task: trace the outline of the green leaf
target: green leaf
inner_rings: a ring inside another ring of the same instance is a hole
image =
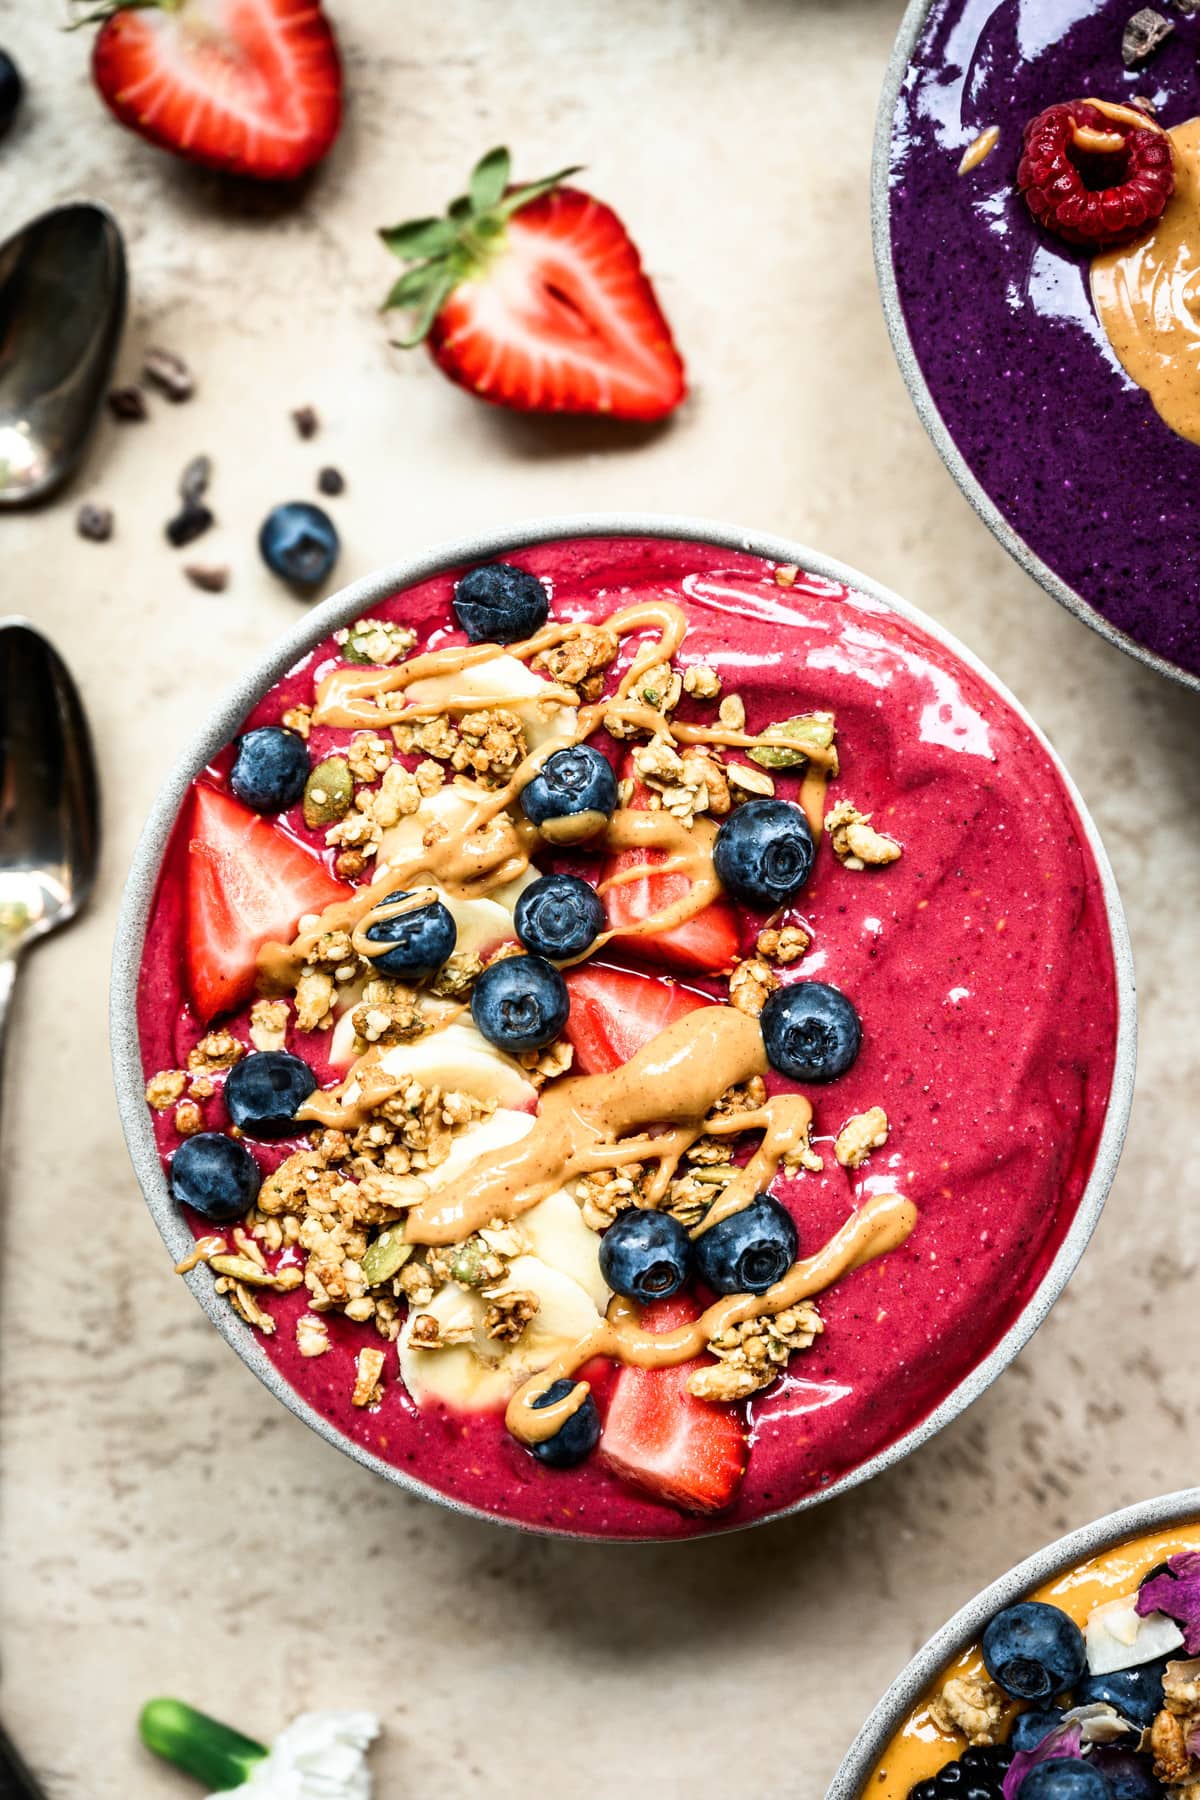
[[[471,198],[465,194],[455,198],[450,204],[447,210],[448,219],[458,225],[467,223],[473,216],[473,207]]]
[[[442,264],[437,260],[420,263],[406,271],[396,280],[381,307],[381,311],[418,306],[422,303],[430,287],[439,277]]]
[[[748,750],[749,759],[765,769],[783,769],[795,767],[808,760],[808,750],[827,750],[833,743],[835,729],[834,714],[822,712],[793,717],[770,727],[770,735],[781,735],[796,741],[798,747],[795,751],[779,746],[763,746]]]
[[[447,268],[434,280],[417,315],[412,331],[406,336],[393,340],[397,347],[412,348],[422,343],[427,336],[443,304],[456,285],[456,274]]]
[[[502,199],[508,184],[511,172],[511,159],[507,149],[502,146],[489,151],[477,164],[470,178],[470,200],[475,211],[480,214],[489,211]]]
[[[457,241],[457,231],[447,219],[431,217],[412,221],[396,226],[382,229],[379,234],[389,250],[401,260],[414,260],[444,255],[452,249]]]
[[[499,205],[498,210],[503,218],[509,218],[536,199],[549,192],[574,175],[581,172],[583,165],[572,165],[545,179],[518,188]]]

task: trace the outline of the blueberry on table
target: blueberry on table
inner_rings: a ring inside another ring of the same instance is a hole
[[[371,959],[375,970],[389,977],[410,981],[419,981],[436,972],[452,954],[457,940],[457,927],[451,912],[440,899],[431,898],[424,904],[385,920],[378,920],[367,927],[365,935],[370,942],[387,944],[389,948]],[[389,894],[383,904],[387,906],[411,898],[408,890],[398,890]]]
[[[471,1010],[475,1025],[485,1039],[499,1049],[512,1053],[541,1049],[557,1038],[568,1018],[571,1003],[563,976],[551,963],[536,955],[517,955],[489,964],[476,979],[471,996]]]
[[[532,636],[545,624],[549,613],[549,598],[541,582],[529,572],[509,564],[498,562],[480,566],[468,572],[456,584],[452,606],[458,622],[471,643],[488,642],[502,644],[517,642]]]
[[[813,981],[801,981],[775,991],[767,1000],[759,1020],[770,1066],[790,1080],[808,1083],[828,1083],[844,1075],[858,1057],[862,1034],[860,1018],[845,994],[830,985]]]
[[[174,1154],[170,1169],[170,1183],[173,1197],[211,1222],[226,1223],[242,1218],[256,1200],[261,1182],[261,1173],[257,1161],[245,1145],[221,1133],[205,1132],[186,1139]]]
[[[537,879],[521,892],[514,910],[514,922],[518,937],[527,950],[549,959],[565,959],[584,955],[605,926],[605,912],[602,900],[594,888],[582,878],[565,874],[552,874]]]
[[[607,758],[593,746],[582,744],[553,752],[519,794],[524,815],[553,843],[573,843],[582,841],[601,830],[617,806],[618,791],[615,773]]]
[[[16,63],[7,52],[0,50],[0,136],[4,135],[13,121],[24,92],[24,84]]]
[[[270,571],[291,586],[303,590],[316,588],[327,579],[337,560],[340,548],[338,532],[331,518],[323,509],[309,502],[296,501],[279,505],[268,514],[260,530],[259,545],[263,559]]]
[[[1114,1800],[1113,1788],[1101,1770],[1088,1761],[1075,1758],[1055,1758],[1037,1765],[1025,1777],[1017,1791],[1018,1800]]]
[[[763,1294],[784,1276],[796,1257],[798,1240],[795,1224],[786,1209],[771,1194],[759,1194],[750,1204],[702,1231],[693,1246],[698,1275],[718,1294]]]
[[[1060,1725],[1065,1715],[1062,1708],[1032,1709],[1019,1715],[1014,1722],[1008,1741],[1015,1751],[1030,1751],[1036,1748],[1050,1732]]]
[[[261,814],[280,813],[295,805],[303,796],[309,773],[309,757],[305,743],[298,733],[286,727],[267,726],[253,729],[236,740],[236,756],[230,774],[230,786],[236,797],[252,810]]]
[[[693,1244],[684,1226],[670,1214],[634,1207],[620,1212],[601,1240],[598,1259],[604,1280],[614,1292],[644,1304],[675,1294],[688,1278],[693,1260]]]
[[[739,806],[720,826],[712,855],[716,873],[729,893],[744,905],[760,911],[773,911],[793,901],[809,878],[815,854],[814,838],[803,811],[792,803],[770,799],[756,799]]]
[[[302,1059],[284,1051],[268,1051],[250,1054],[232,1067],[226,1079],[224,1091],[225,1104],[233,1124],[248,1136],[264,1142],[295,1135],[301,1127],[296,1124],[295,1113],[318,1085],[312,1071]]]
[[[601,1434],[601,1423],[595,1401],[589,1394],[578,1409],[552,1437],[530,1446],[535,1458],[552,1468],[563,1469],[577,1466],[595,1449]],[[538,1410],[567,1398],[576,1384],[570,1379],[563,1378],[555,1381],[531,1403]]]
[[[1111,1705],[1122,1719],[1135,1726],[1149,1728],[1163,1705],[1163,1679],[1168,1658],[1164,1657],[1136,1667],[1099,1675],[1088,1675],[1077,1685],[1074,1696],[1076,1705],[1103,1703]]]
[[[1047,1700],[1077,1686],[1087,1671],[1084,1637],[1077,1624],[1062,1610],[1042,1602],[1028,1601],[1004,1609],[991,1620],[982,1637],[984,1662],[991,1677],[1014,1698],[1035,1701]]]

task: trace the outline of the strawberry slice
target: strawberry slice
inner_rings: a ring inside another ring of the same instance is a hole
[[[574,168],[525,186],[509,188],[509,152],[498,148],[483,158],[472,174],[469,194],[453,203],[446,218],[419,220],[381,232],[385,244],[403,261],[415,264],[394,285],[384,307],[412,309],[415,321],[406,348],[427,340],[435,361],[450,378],[491,403],[525,411],[582,413],[645,421],[660,420],[680,404],[686,393],[684,369],[670,330],[627,231],[613,210],[584,192],[560,185]]]
[[[255,991],[257,953],[265,941],[291,939],[300,917],[346,898],[351,890],[335,881],[314,854],[224,793],[204,784],[195,786],[191,826],[187,844],[186,892],[187,918],[186,963],[189,989],[195,1009],[204,1022],[244,1004]]]
[[[687,1376],[706,1359],[698,1358],[679,1366],[656,1369],[625,1366],[616,1380],[597,1454],[621,1480],[686,1511],[709,1514],[726,1509],[735,1500],[745,1471],[747,1450],[743,1424],[736,1409],[697,1399],[687,1389]],[[666,1332],[693,1321],[700,1313],[689,1297],[678,1296],[651,1304],[642,1314],[641,1326],[654,1333]]]
[[[634,958],[685,971],[715,974],[729,971],[738,956],[739,944],[738,918],[730,902],[722,896],[693,917],[667,930],[619,938],[623,952]],[[603,895],[610,927],[619,932],[660,912],[687,894],[689,884],[687,875],[677,872],[613,885]],[[654,865],[667,859],[665,851],[628,850],[610,859],[602,870],[602,880],[628,868]],[[649,805],[649,791],[633,778],[633,760],[627,756],[620,773],[633,784],[629,807],[642,810]]]
[[[572,1006],[564,1033],[575,1049],[574,1069],[588,1075],[606,1073],[624,1065],[643,1047],[676,1020],[705,1005],[712,1004],[708,996],[660,978],[590,961],[569,971],[566,977]]]
[[[265,180],[293,180],[318,162],[330,148],[340,127],[342,76],[334,34],[317,0],[103,0],[87,17],[104,20],[93,50],[93,77],[101,95],[116,117],[151,142],[204,166]]]

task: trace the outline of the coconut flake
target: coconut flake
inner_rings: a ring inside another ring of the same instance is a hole
[[[1161,1612],[1139,1614],[1133,1595],[1106,1602],[1092,1610],[1085,1625],[1085,1640],[1089,1670],[1095,1676],[1133,1668],[1167,1654],[1183,1645],[1184,1637],[1178,1626]]]

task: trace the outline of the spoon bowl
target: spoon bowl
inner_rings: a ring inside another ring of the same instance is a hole
[[[0,245],[0,506],[19,506],[46,498],[64,482],[78,462],[105,396],[124,323],[127,295],[126,263],[121,233],[111,213],[91,203],[73,203],[43,213]]]

